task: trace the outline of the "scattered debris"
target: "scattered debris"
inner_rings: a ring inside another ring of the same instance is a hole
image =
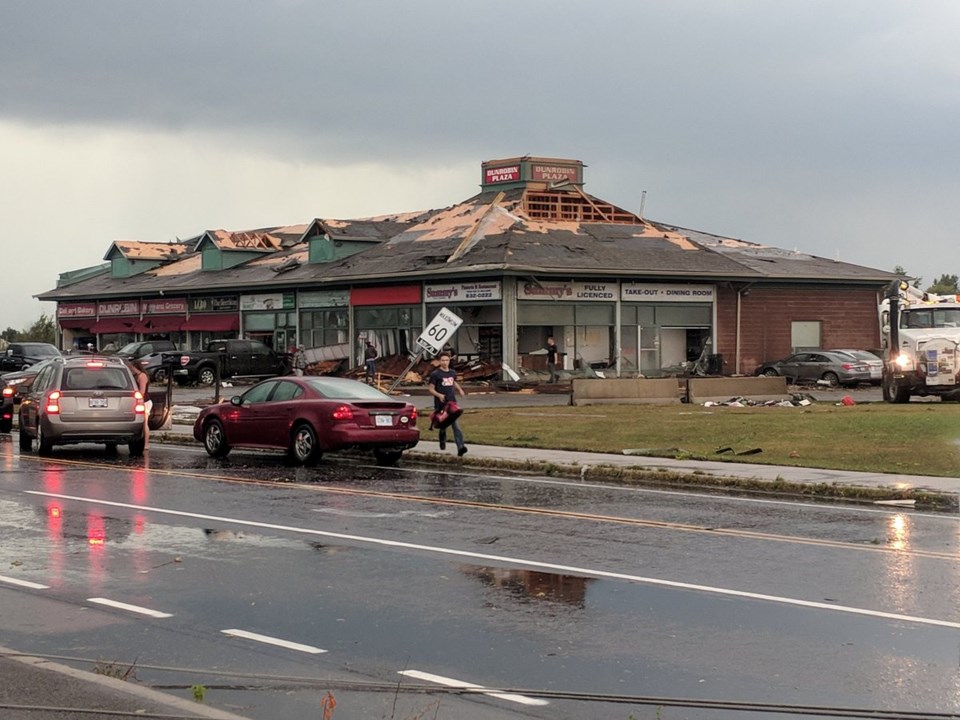
[[[815,398],[805,394],[798,393],[796,394],[791,394],[790,398],[763,400],[755,400],[739,396],[731,398],[725,401],[706,401],[701,404],[705,407],[803,407],[810,405],[815,402]]]

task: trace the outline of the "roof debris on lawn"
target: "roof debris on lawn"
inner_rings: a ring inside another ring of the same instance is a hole
[[[805,394],[791,394],[790,399],[774,399],[762,401],[752,399],[739,396],[731,398],[725,401],[706,401],[701,404],[705,407],[801,407],[810,405],[816,400],[812,397]]]

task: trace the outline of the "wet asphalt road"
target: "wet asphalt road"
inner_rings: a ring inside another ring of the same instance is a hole
[[[5,440],[0,451],[0,644],[26,652],[78,658],[124,667],[136,663],[138,680],[189,698],[189,685],[204,684],[211,704],[263,720],[318,717],[320,699],[329,689],[339,701],[335,718],[387,717],[494,718],[655,717],[653,707],[555,699],[543,707],[522,689],[735,701],[832,705],[947,712],[957,710],[958,603],[956,519],[949,516],[592,485],[538,478],[436,472],[413,467],[387,470],[348,460],[326,460],[316,469],[291,468],[280,456],[236,451],[228,461],[213,461],[198,449],[156,446],[147,460],[108,458],[97,448],[65,448],[43,461]],[[517,691],[522,698],[428,696],[394,691],[395,683],[437,686],[435,676]],[[660,717],[726,717],[716,711],[670,708]],[[239,631],[305,647],[280,646],[225,631]],[[358,692],[357,682],[379,682],[388,691]],[[11,579],[47,586],[36,590],[9,583]],[[137,611],[103,604],[103,600],[137,606]],[[763,713],[737,713],[728,717],[769,717]]]

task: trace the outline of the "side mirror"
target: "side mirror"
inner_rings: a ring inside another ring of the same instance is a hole
[[[242,400],[241,396],[237,395],[239,396],[234,396],[230,398],[230,403],[235,406],[241,406],[242,404]]]

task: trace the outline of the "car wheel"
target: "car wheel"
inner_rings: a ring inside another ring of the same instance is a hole
[[[222,458],[229,453],[231,448],[227,442],[225,431],[221,422],[216,419],[211,419],[206,424],[204,428],[203,439],[205,449],[211,457]]]
[[[162,383],[167,383],[167,374],[166,370],[161,368],[154,371],[151,382]]]
[[[44,435],[41,424],[38,421],[37,431],[38,453],[40,455],[47,455],[51,454],[54,445]]]
[[[761,375],[768,377],[777,377],[778,373],[775,369],[771,368],[767,368],[762,371]]]
[[[19,369],[22,371],[26,370],[30,368],[30,366],[29,364],[25,364]]]
[[[374,454],[376,459],[376,463],[378,466],[391,467],[396,466],[402,456],[402,451],[396,450],[391,450],[375,449]]]
[[[0,433],[11,433],[13,424],[12,418],[5,420],[0,420]]]
[[[294,428],[291,438],[291,443],[289,449],[289,454],[294,461],[303,465],[310,465],[316,463],[319,459],[321,454],[316,433],[313,427],[307,423],[301,423]]]
[[[131,456],[142,456],[145,450],[146,444],[145,438],[141,437],[140,438],[133,440],[128,443],[128,451]],[[116,448],[115,443],[113,448]]]
[[[213,369],[208,367],[206,367],[199,370],[198,375],[198,381],[201,385],[212,386],[216,380],[216,375]]]
[[[827,372],[823,374],[822,379],[827,382],[830,387],[834,388],[838,387],[840,383],[839,378],[837,374],[832,372]]]
[[[20,418],[19,438],[19,446],[21,451],[28,451],[32,450],[32,438],[27,433],[24,427],[22,417]]]

